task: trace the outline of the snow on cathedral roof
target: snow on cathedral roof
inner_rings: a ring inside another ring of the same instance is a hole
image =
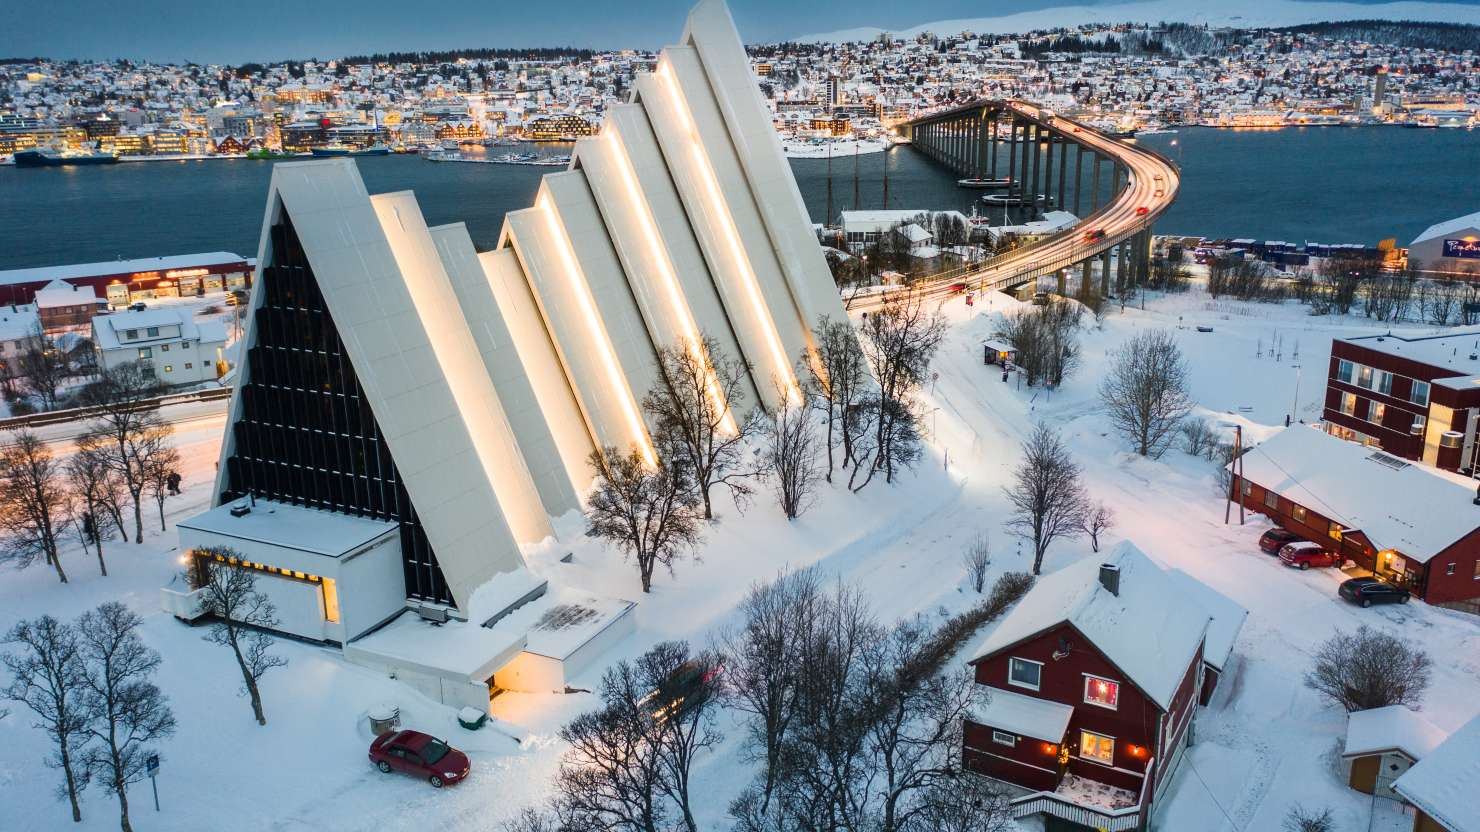
[[[1071,625],[1164,711],[1170,708],[1173,696],[1202,644],[1214,616],[1186,592],[1181,581],[1175,580],[1128,540],[1102,556],[1090,556],[1040,578],[1031,591],[1011,610],[973,653],[972,664],[1066,622]],[[1119,594],[1113,594],[1100,583],[1100,565],[1115,564],[1120,570]]]

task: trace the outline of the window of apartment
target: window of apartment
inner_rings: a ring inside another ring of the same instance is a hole
[[[1292,504],[1291,512],[1294,519],[1298,522],[1304,523],[1306,521],[1307,511],[1305,507],[1297,504]]]
[[[1267,508],[1278,510],[1279,495],[1275,492],[1271,490],[1266,490],[1264,496],[1264,503]]]
[[[1427,406],[1429,402],[1430,386],[1428,382],[1413,380],[1409,398],[1411,402],[1424,406]]]
[[[146,333],[147,337],[157,337],[159,334],[159,327],[146,327]]]
[[[148,359],[152,358],[152,348],[139,348],[139,359]]]
[[[1426,425],[1426,416],[1421,414],[1416,414],[1414,417],[1411,432],[1414,434],[1422,434]]]
[[[183,367],[187,370],[189,370],[193,368],[193,363],[191,362],[186,362]]]
[[[1084,702],[1110,709],[1116,709],[1118,705],[1119,682],[1085,673]]]
[[[1352,383],[1354,372],[1354,366],[1353,362],[1346,360],[1339,360],[1338,366],[1337,379],[1348,384]]]
[[[1333,540],[1342,541],[1343,530],[1342,526],[1338,523],[1334,521],[1330,521],[1328,529],[1328,534]]]
[[[1245,479],[1240,479],[1240,491],[1242,495],[1246,497],[1251,495],[1252,488],[1250,480]]]
[[[181,344],[181,349],[189,349],[191,346],[191,342],[187,341],[183,341]]]
[[[1377,378],[1377,391],[1386,395],[1391,395],[1393,378],[1393,374],[1386,371],[1378,371]]]
[[[1341,400],[1340,409],[1343,414],[1351,416],[1355,416],[1357,397],[1353,394],[1345,392],[1341,394]]]
[[[1474,573],[1473,578],[1476,580],[1480,580],[1480,560],[1477,560],[1474,566]]]
[[[1085,730],[1081,730],[1080,735],[1079,754],[1081,758],[1107,765],[1113,765],[1115,739],[1110,737]]]
[[[1365,389],[1372,389],[1374,373],[1374,369],[1368,366],[1359,366],[1356,377],[1356,385]]]
[[[1367,421],[1381,425],[1385,411],[1385,404],[1373,400],[1368,402],[1368,406]]]
[[[1451,576],[1455,574],[1457,565],[1456,563],[1447,563],[1445,574]]]
[[[137,338],[138,336],[137,330],[133,329],[125,330],[124,336],[126,340],[132,340]]]
[[[1014,657],[1009,660],[1009,683],[1018,686],[1030,689],[1035,691],[1040,689],[1043,664],[1039,662]]]
[[[1013,734],[994,730],[992,732],[992,740],[994,743],[1011,747],[1015,746],[1017,737]]]
[[[170,350],[170,344],[163,344],[160,348],[162,352],[166,352]]]

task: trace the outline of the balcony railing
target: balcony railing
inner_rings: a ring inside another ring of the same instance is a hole
[[[1149,808],[1150,789],[1155,769],[1155,758],[1148,762],[1137,805],[1114,809],[1086,806],[1057,793],[1039,791],[1012,800],[1014,818],[1023,818],[1038,814],[1047,814],[1068,821],[1108,832],[1123,832],[1140,829],[1145,815]]]

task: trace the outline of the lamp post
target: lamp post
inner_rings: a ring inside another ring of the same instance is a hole
[[[1298,420],[1298,410],[1299,392],[1302,368],[1301,364],[1297,363],[1292,365],[1297,371],[1297,377],[1295,385],[1294,400],[1290,420],[1287,421],[1287,427],[1291,420]]]

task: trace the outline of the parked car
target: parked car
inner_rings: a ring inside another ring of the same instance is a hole
[[[1338,593],[1340,597],[1366,608],[1376,603],[1408,603],[1411,593],[1406,589],[1374,577],[1360,577],[1346,580],[1339,586]]]
[[[649,706],[652,718],[659,722],[684,714],[715,693],[718,687],[717,679],[724,671],[724,664],[709,664],[697,659],[691,659],[673,670],[659,687],[648,693],[641,701]]]
[[[1301,541],[1294,543],[1287,544],[1280,549],[1279,556],[1284,565],[1305,570],[1313,566],[1318,567],[1331,567],[1339,562],[1339,557],[1319,544]]]
[[[399,771],[427,779],[433,787],[438,788],[461,781],[469,775],[470,762],[464,753],[452,747],[445,741],[417,731],[400,730],[382,735],[373,741],[369,751],[369,759],[384,773]]]
[[[1263,533],[1258,542],[1260,550],[1267,554],[1277,556],[1286,545],[1303,540],[1300,536],[1281,527],[1276,526]]]
[[[147,308],[147,303],[140,301],[131,303],[127,308],[131,311],[145,311]]]

